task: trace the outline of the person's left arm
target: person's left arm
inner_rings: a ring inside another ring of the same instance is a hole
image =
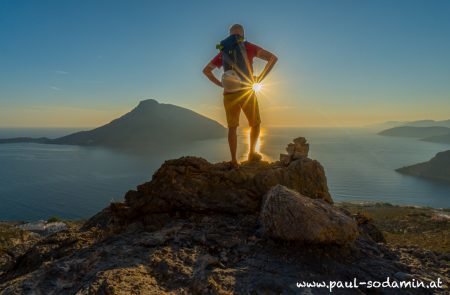
[[[258,48],[258,50],[255,56],[267,62],[263,70],[259,76],[257,78],[257,82],[261,82],[269,73],[272,69],[278,60],[277,56],[276,56],[272,53],[264,49],[260,48]]]

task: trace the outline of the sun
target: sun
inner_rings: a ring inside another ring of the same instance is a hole
[[[260,92],[262,89],[263,85],[260,83],[255,83],[252,85],[252,89],[256,92]]]

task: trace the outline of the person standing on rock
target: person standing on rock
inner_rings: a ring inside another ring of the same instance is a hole
[[[221,51],[204,67],[203,72],[209,80],[220,87],[224,87],[223,98],[227,121],[228,129],[228,139],[231,155],[231,166],[238,169],[239,165],[236,157],[237,145],[237,128],[239,124],[239,119],[241,108],[248,120],[251,129],[250,136],[250,149],[248,157],[248,161],[257,161],[261,160],[262,156],[256,152],[255,148],[260,134],[260,125],[261,121],[259,112],[259,108],[254,85],[260,83],[268,74],[276,63],[278,59],[274,54],[256,45],[244,40],[244,27],[239,24],[235,24],[230,27],[229,36],[218,44],[217,48]],[[253,69],[253,60],[255,57],[259,58],[267,62],[263,70],[259,76],[254,76]],[[217,79],[212,71],[223,66],[224,72],[221,80]]]

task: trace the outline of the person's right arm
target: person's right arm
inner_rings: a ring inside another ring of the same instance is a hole
[[[213,83],[220,87],[223,87],[222,83],[216,78],[213,72],[213,70],[217,67],[211,62],[204,67],[203,72],[206,77]]]

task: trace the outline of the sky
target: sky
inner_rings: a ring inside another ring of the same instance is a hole
[[[202,69],[217,53],[215,45],[227,36],[229,25],[240,22],[245,28],[246,39],[274,53],[280,59],[265,82],[259,100],[263,126],[335,127],[358,126],[391,120],[450,119],[450,1],[381,0],[373,1],[352,0],[268,1],[169,1],[27,0],[0,0],[0,127],[89,127],[104,124],[132,109],[141,100],[150,98],[188,108],[226,124],[221,89],[209,82],[202,74]],[[256,61],[255,68],[260,70],[264,63]]]

